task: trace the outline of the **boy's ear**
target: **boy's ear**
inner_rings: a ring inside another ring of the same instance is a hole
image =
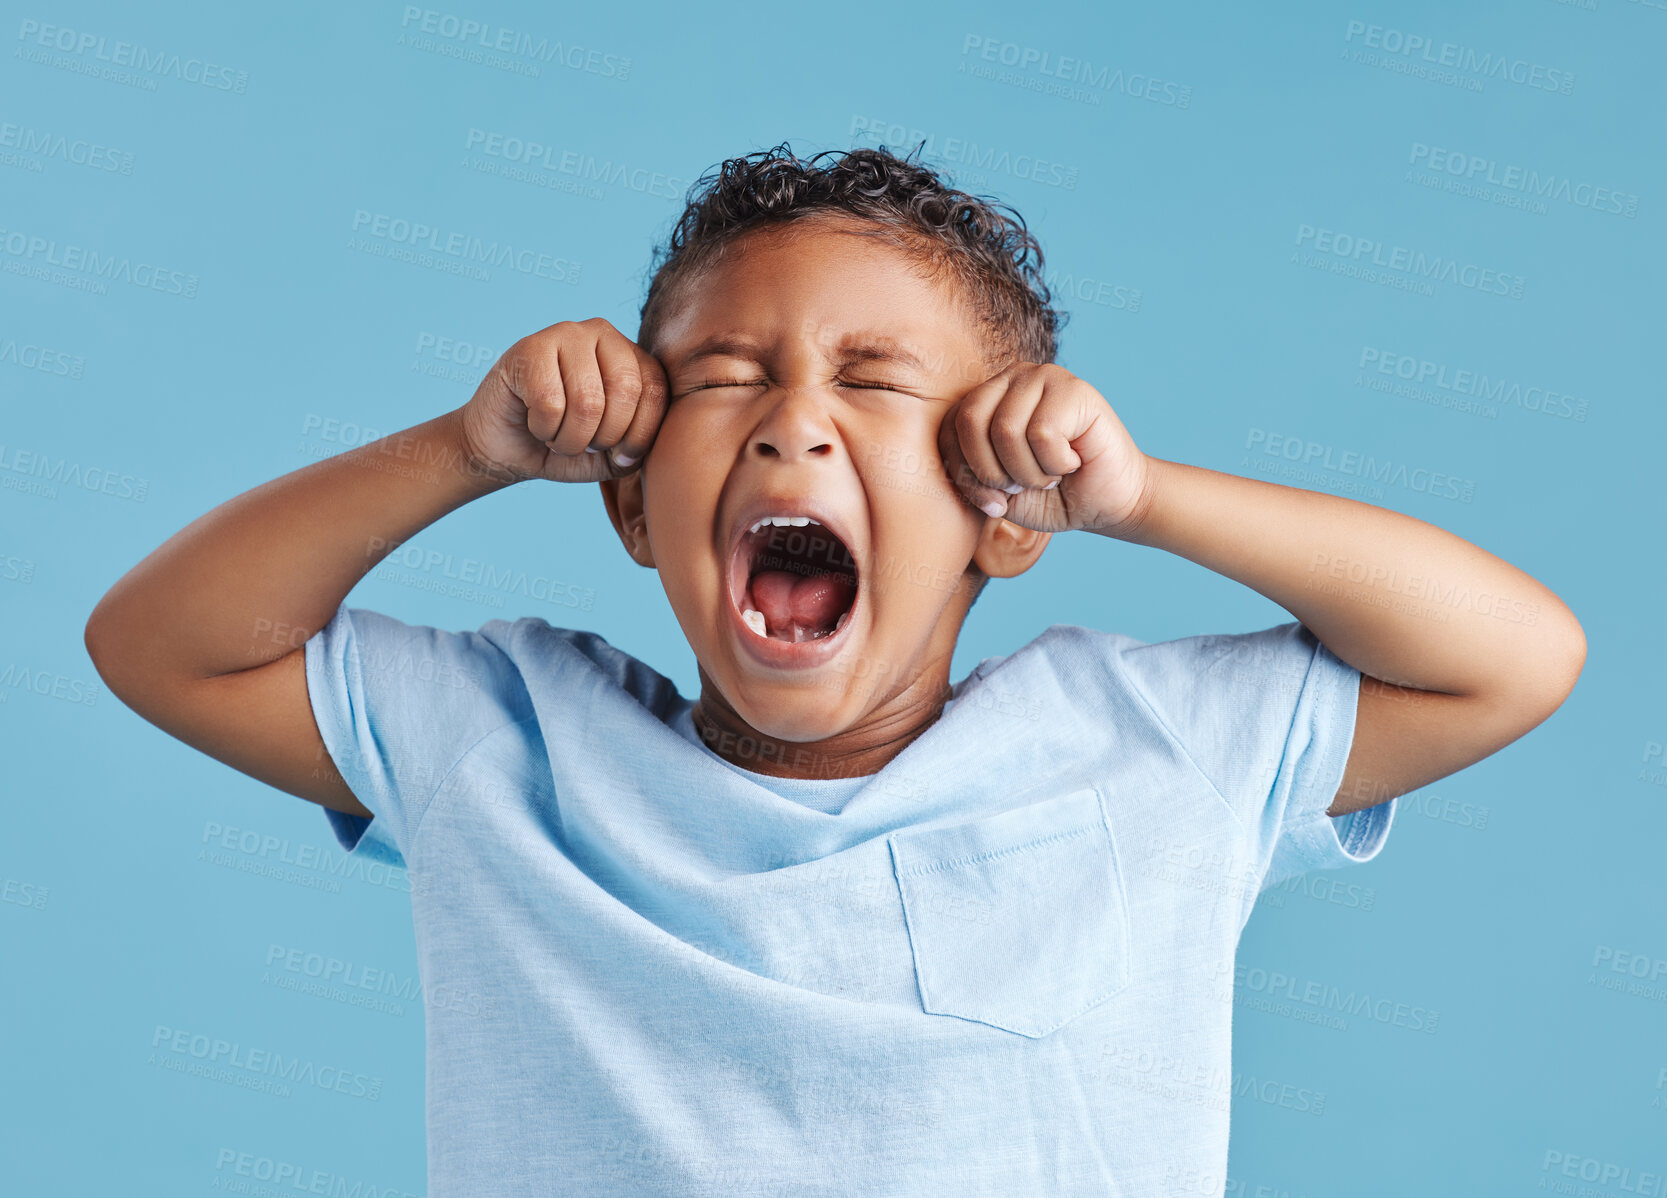
[[[619,478],[603,480],[599,483],[607,513],[627,552],[638,565],[654,569],[655,563],[647,537],[642,488],[642,471],[638,469]]]
[[[1001,518],[988,518],[974,549],[972,561],[988,576],[1004,578],[1017,576],[1030,568],[1039,558],[1051,539],[1052,533],[1036,531]]]

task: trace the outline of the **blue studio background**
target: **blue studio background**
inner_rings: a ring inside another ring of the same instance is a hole
[[[0,886],[0,1190],[19,1194],[220,1192],[282,1164],[375,1194],[424,1192],[423,1019],[404,876],[342,857],[319,811],[188,748],[132,714],[101,685],[81,641],[88,612],[123,572],[200,514],[265,480],[459,406],[509,343],[557,320],[602,315],[633,335],[649,257],[696,177],[725,158],[790,140],[800,154],[861,144],[914,148],[965,189],[1008,200],[1038,232],[1069,323],[1060,361],[1099,387],[1149,454],[1363,499],[1448,528],[1546,582],[1584,622],[1590,659],[1569,703],[1520,743],[1403,800],[1387,849],[1368,866],[1301,878],[1262,897],[1241,945],[1228,1194],[1652,1193],[1667,1169],[1667,704],[1662,701],[1661,451],[1667,7],[1633,0],[1464,4],[844,5],[752,13],[667,6],[322,4],[272,5],[6,4],[0,95]],[[448,516],[378,567],[349,601],[450,630],[528,614],[594,630],[696,691],[695,664],[653,575],[628,561],[592,487],[527,483]],[[1263,628],[1291,617],[1256,593],[1174,556],[1081,534],[1058,537],[1036,570],[987,590],[960,641],[955,676],[1058,622],[1120,630],[1145,640]],[[268,1091],[170,1048],[175,1031],[294,1056],[360,1080]],[[532,250],[532,269],[478,268],[398,239],[414,225]],[[1337,466],[1351,452],[1408,466],[1402,481],[1368,481]],[[1301,997],[1311,981],[1376,1011],[1343,1017]],[[506,29],[561,53],[481,49]],[[126,279],[101,274],[93,255],[132,265]],[[1422,1031],[1386,1014],[1422,1007]]]

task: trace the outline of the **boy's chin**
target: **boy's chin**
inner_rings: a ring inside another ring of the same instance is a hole
[[[873,680],[853,678],[849,672],[826,667],[773,679],[752,674],[743,664],[738,672],[733,662],[715,671],[699,666],[704,706],[710,712],[715,698],[734,715],[724,722],[737,718],[755,734],[794,744],[816,743],[837,736],[859,723],[872,699]]]
[[[736,713],[760,735],[787,743],[789,747],[825,741],[848,731],[856,719],[843,716],[848,696],[831,692],[824,687],[811,687],[806,694],[785,693],[762,703],[735,705]]]

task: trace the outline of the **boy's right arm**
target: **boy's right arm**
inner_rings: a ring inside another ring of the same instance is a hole
[[[85,626],[86,649],[110,691],[141,716],[189,745],[267,784],[335,810],[370,817],[332,764],[314,720],[305,677],[305,641],[329,622],[355,584],[393,549],[447,513],[483,495],[527,479],[594,481],[626,474],[648,452],[663,412],[667,387],[660,364],[601,319],[553,325],[518,342],[500,358],[467,405],[417,426],[276,478],[220,505],[177,533],[122,577],[99,602]],[[623,468],[612,459],[617,451],[635,459]]]

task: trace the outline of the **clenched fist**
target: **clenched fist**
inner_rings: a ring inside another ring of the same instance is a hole
[[[946,471],[962,497],[985,513],[1043,533],[1085,529],[1113,536],[1137,523],[1148,493],[1149,464],[1107,402],[1093,386],[1059,365],[1017,362],[967,392],[947,410],[939,430],[939,449]]]
[[[635,469],[652,445],[666,408],[668,385],[662,364],[601,317],[577,322],[560,322],[517,341],[501,356],[460,413],[465,445],[475,469],[518,481],[537,479],[567,482],[595,482],[619,477]]]

